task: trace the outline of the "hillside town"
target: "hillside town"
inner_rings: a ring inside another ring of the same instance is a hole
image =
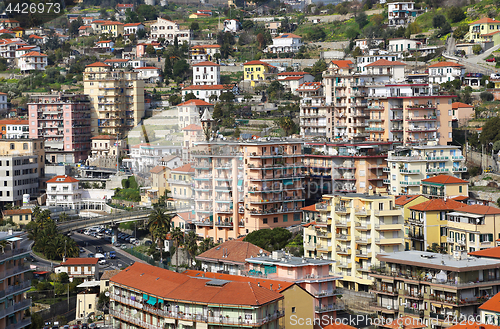
[[[0,329],[214,329],[218,328],[307,329],[500,329],[500,0],[353,1],[311,0],[159,0],[96,1],[81,0],[58,3],[5,3],[0,5],[0,184]]]

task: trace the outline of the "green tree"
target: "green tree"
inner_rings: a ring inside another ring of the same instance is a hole
[[[448,19],[452,22],[450,23],[456,23],[461,21],[465,19],[466,18],[466,14],[464,12],[461,7],[457,6],[453,6],[448,9],[447,14]]]
[[[186,75],[190,72],[189,68],[189,65],[184,58],[180,60],[177,60],[173,66],[173,76],[182,81],[185,79]]]
[[[243,20],[242,26],[244,30],[248,30],[254,27],[254,22],[251,20],[245,20],[244,22]]]
[[[164,76],[166,80],[169,79],[173,78],[173,69],[172,64],[170,58],[171,57],[167,55],[165,59],[164,70]]]
[[[446,22],[446,17],[442,15],[435,15],[432,20],[432,24],[434,28],[441,28]]]
[[[292,237],[292,233],[286,229],[277,227],[273,229],[263,229],[254,231],[248,234],[243,240],[258,246],[259,247],[268,251],[280,250],[286,246],[288,242]]]
[[[460,25],[455,29],[453,33],[453,37],[456,39],[463,39],[465,36],[469,31],[469,26],[465,24],[461,24],[463,25]]]
[[[206,251],[211,249],[211,248],[215,247],[215,246],[212,239],[210,238],[204,238],[200,243],[200,245],[198,249],[199,254],[200,254]]]
[[[62,272],[58,274],[58,281],[65,284],[68,283],[69,283],[69,277],[67,273],[66,272]]]
[[[359,12],[355,18],[355,20],[359,27],[359,29],[364,29],[362,28],[368,24],[368,20],[367,15],[363,12],[360,13]]]
[[[191,92],[187,94],[186,94],[184,98],[186,102],[187,101],[192,100],[192,99],[196,99],[198,98],[194,95],[195,94]]]
[[[149,216],[148,220],[148,224],[149,230],[155,243],[160,246],[160,259],[163,260],[163,253],[164,245],[163,241],[165,240],[166,234],[170,231],[171,221],[170,216],[165,213],[165,209],[163,207],[155,206]]]
[[[174,247],[176,251],[176,272],[178,272],[179,258],[179,250],[180,246],[182,246],[184,242],[184,235],[180,228],[176,227],[172,230],[171,234],[171,238],[174,244]]]
[[[241,130],[240,130],[239,126],[237,126],[234,131],[233,135],[235,138],[239,138],[241,134]]]
[[[500,117],[492,117],[483,125],[481,134],[479,138],[480,143],[485,146],[488,147],[489,143],[494,143],[499,140],[500,140],[500,129],[497,128],[500,127]]]
[[[34,312],[34,313],[29,314],[31,315],[31,322],[30,329],[38,329],[43,328],[44,324],[44,323],[43,319],[39,313]]]
[[[279,81],[275,80],[271,82],[267,88],[266,91],[269,96],[269,98],[273,100],[277,99],[279,100],[284,92],[284,87]]]
[[[106,292],[109,290],[107,288],[106,290],[100,293],[99,296],[97,304],[98,309],[103,309],[104,307],[108,307],[110,300],[109,296],[106,296]]]
[[[325,31],[321,27],[317,26],[315,26],[306,36],[307,40],[312,41],[318,41],[320,42],[325,40],[326,36],[327,36]]]
[[[233,93],[229,91],[225,91],[227,92],[222,92],[219,98],[220,101],[225,102],[230,102],[234,101],[235,97]]]
[[[136,33],[137,39],[144,39],[146,35],[146,30],[144,29],[138,29]]]
[[[481,53],[483,49],[481,45],[477,44],[476,44],[472,47],[473,53],[477,55]]]
[[[190,29],[193,31],[198,31],[200,30],[200,26],[199,26],[198,22],[192,22],[190,26]]]
[[[286,136],[290,136],[290,135],[298,132],[298,128],[294,121],[289,117],[282,117],[280,118],[275,120],[275,124],[284,131]]]
[[[187,235],[185,235],[185,238],[184,245],[189,255],[190,259],[189,263],[189,267],[192,268],[192,261],[194,260],[198,250],[198,246],[197,242],[198,236],[195,231],[189,231]]]
[[[63,295],[66,291],[66,285],[63,284],[59,282],[55,282],[54,285],[54,291],[55,295]]]
[[[491,92],[485,91],[480,93],[480,97],[483,102],[489,102],[493,100],[494,98],[493,94]]]
[[[145,50],[145,52],[149,55],[153,55],[155,54],[155,50],[153,46],[152,45],[148,45]]]

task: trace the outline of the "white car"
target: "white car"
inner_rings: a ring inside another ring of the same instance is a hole
[[[100,266],[101,265],[105,265],[106,263],[106,259],[104,258],[100,258],[98,262]]]

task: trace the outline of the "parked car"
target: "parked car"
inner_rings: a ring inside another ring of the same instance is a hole
[[[79,250],[80,253],[84,253],[85,252],[83,248],[81,246]]]
[[[116,251],[110,251],[109,254],[109,258],[111,259],[115,259],[116,257]]]
[[[91,323],[89,326],[89,329],[99,329],[99,328],[95,323]]]
[[[96,249],[97,252],[100,253],[104,253],[104,251],[102,247],[101,246],[97,246]]]
[[[116,247],[120,247],[121,245],[119,242],[115,242],[114,245]]]
[[[88,258],[93,258],[96,256],[92,253],[89,253],[88,256]]]
[[[487,62],[494,62],[497,60],[494,58],[495,57],[486,59]]]
[[[88,325],[89,324],[86,323],[82,324],[82,325],[81,329],[88,329]]]

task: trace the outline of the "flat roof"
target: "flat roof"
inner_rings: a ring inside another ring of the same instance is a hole
[[[373,200],[385,199],[389,199],[390,197],[389,196],[374,194],[371,195],[362,193],[342,193],[337,193],[324,195],[324,197],[331,197],[329,198],[338,197],[357,198]]]
[[[2,232],[4,231],[0,232],[0,240],[5,240],[9,239],[9,242],[11,238],[13,238],[17,237],[17,236],[22,234],[24,232],[18,232],[20,231],[10,233],[8,232]]]
[[[410,251],[405,251],[386,254],[380,254],[376,256],[380,261],[425,267],[428,268],[444,270],[456,272],[465,272],[490,268],[498,268],[500,265],[500,260],[485,258],[468,257],[463,259],[455,259],[452,255],[435,253],[423,251],[418,251],[412,250]]]
[[[272,258],[272,256],[261,256],[246,258],[246,262],[258,264],[278,265],[286,267],[297,267],[301,266],[322,265],[328,265],[336,262],[333,260],[318,259],[310,258],[306,258],[291,256],[286,255],[277,259]]]

